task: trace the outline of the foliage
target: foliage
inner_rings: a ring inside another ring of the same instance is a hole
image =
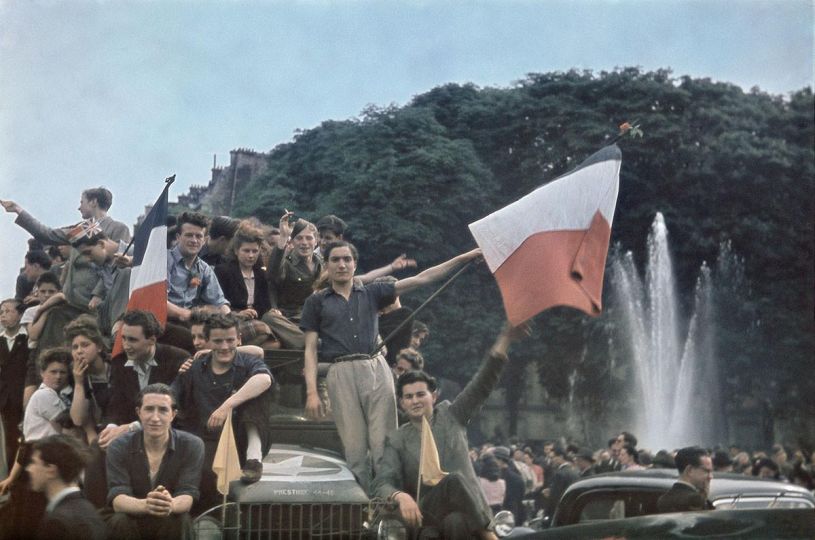
[[[420,95],[403,107],[368,107],[358,118],[325,123],[272,150],[268,174],[255,180],[239,195],[237,212],[275,223],[285,208],[312,219],[332,212],[348,220],[365,269],[384,264],[405,251],[426,268],[474,245],[466,225],[564,173],[616,135],[619,123],[637,120],[646,137],[621,143],[623,158],[621,187],[612,239],[643,262],[646,232],[657,210],[662,212],[670,229],[680,288],[691,302],[694,283],[701,261],[715,261],[722,241],[729,240],[734,252],[744,257],[744,285],[751,288],[750,299],[730,296],[740,314],[725,332],[724,342],[734,344],[742,330],[752,345],[726,357],[729,386],[725,396],[750,392],[772,401],[774,414],[803,409],[812,418],[815,414],[813,378],[799,376],[811,372],[815,335],[813,331],[815,137],[812,90],[808,88],[782,97],[703,79],[675,77],[667,69],[647,73],[633,67],[607,72],[531,73],[510,88],[479,88],[471,84],[447,84]],[[614,347],[612,312],[593,320],[567,309],[555,309],[536,318],[537,337],[516,352],[521,362],[535,362],[548,395],[555,403],[563,400],[569,374],[579,369],[578,389],[584,409],[596,419],[608,414],[621,389],[621,377],[613,367],[626,361]],[[432,337],[426,348],[431,367],[440,374],[463,381],[471,374],[502,321],[500,298],[493,280],[484,267],[469,272],[420,317],[431,325]],[[414,307],[432,291],[423,291],[403,300]]]

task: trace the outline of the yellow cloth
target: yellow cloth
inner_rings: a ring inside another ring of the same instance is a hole
[[[228,494],[230,481],[239,479],[242,475],[232,424],[232,411],[230,410],[222,430],[212,467],[213,472],[217,475],[217,490],[224,495]]]
[[[422,428],[419,475],[420,477],[420,483],[430,486],[436,486],[448,473],[441,470],[439,455],[431,428],[426,417],[422,417]]]

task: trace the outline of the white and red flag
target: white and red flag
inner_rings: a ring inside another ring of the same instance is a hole
[[[167,320],[167,235],[168,191],[172,182],[168,182],[161,194],[134,235],[134,252],[130,280],[127,310],[143,310],[152,312],[163,328]],[[116,355],[122,351],[120,334],[117,334],[111,356]]]
[[[517,201],[469,225],[470,229],[499,285],[509,322],[515,327],[544,310],[557,305],[571,306],[592,315],[600,313],[604,271],[619,186],[619,175],[622,157],[620,149],[614,144],[596,152],[575,169],[539,188]]]

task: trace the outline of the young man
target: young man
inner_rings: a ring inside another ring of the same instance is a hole
[[[176,415],[177,405],[171,389],[165,384],[151,384],[142,389],[136,401],[136,412],[143,429],[128,433],[112,442],[107,452],[108,501],[114,513],[107,522],[111,538],[188,538],[190,523],[189,511],[199,494],[199,486],[204,454],[203,441],[194,435],[173,429],[171,424]]]
[[[215,216],[210,222],[209,232],[206,243],[201,250],[199,254],[201,259],[213,268],[218,265],[227,262],[226,254],[231,240],[239,226],[240,220],[226,216]]]
[[[202,505],[205,499],[217,505],[218,496],[215,487],[215,475],[210,472],[222,428],[229,412],[233,411],[233,421],[239,453],[245,463],[243,480],[248,483],[256,482],[261,478],[263,456],[271,444],[269,417],[271,374],[261,357],[247,354],[236,350],[240,346],[239,319],[231,315],[213,315],[205,322],[204,333],[211,351],[193,362],[191,366],[174,381],[172,387],[177,396],[184,419],[182,427],[204,439],[206,450],[205,468],[202,484]]]
[[[17,450],[20,433],[19,425],[23,417],[23,390],[29,355],[26,331],[21,325],[20,301],[14,299],[7,299],[0,302],[0,325],[3,329],[0,339],[0,416],[2,420],[5,437],[4,444],[8,470],[12,468]]]
[[[476,534],[483,538],[496,538],[487,528],[492,516],[477,479],[470,458],[467,437],[467,427],[471,419],[480,409],[497,383],[507,361],[507,352],[511,343],[525,335],[526,329],[506,326],[488,353],[478,372],[453,402],[444,401],[436,406],[436,380],[423,371],[409,371],[399,378],[396,390],[401,407],[411,421],[388,434],[381,466],[374,481],[375,495],[398,502],[401,517],[412,527],[429,524],[441,529],[443,538],[470,538]],[[448,473],[436,486],[421,485],[418,503],[417,496],[421,435],[423,418],[430,424],[437,447],[441,469]]]
[[[184,212],[177,219],[177,245],[168,251],[168,316],[179,321],[188,321],[193,311],[200,310],[211,312],[228,313],[230,309],[217,279],[211,267],[197,256],[204,245],[209,223],[207,218],[202,214],[194,212]]]
[[[480,249],[473,250],[422,272],[416,276],[392,283],[382,282],[365,285],[355,282],[354,277],[358,256],[355,246],[343,241],[330,244],[326,247],[328,259],[326,264],[329,286],[313,294],[306,300],[300,325],[305,334],[305,361],[304,372],[307,393],[306,414],[311,418],[321,418],[324,413],[317,387],[318,339],[322,343],[318,359],[332,364],[327,376],[327,388],[334,416],[349,467],[366,490],[370,487],[371,461],[374,471],[378,471],[387,433],[398,425],[391,370],[381,352],[372,357],[378,338],[378,310],[394,302],[394,298],[421,286],[441,280],[459,265],[480,256]]]
[[[27,252],[24,259],[24,267],[21,274],[24,279],[23,283],[26,285],[22,288],[18,288],[15,298],[21,302],[26,303],[30,300],[30,296],[37,279],[42,275],[50,270],[51,266],[51,260],[45,251],[39,250],[33,250]]]
[[[96,267],[99,280],[92,292],[92,298],[88,305],[89,309],[96,309],[107,296],[119,271],[120,267],[115,262],[117,254],[123,253],[128,246],[126,242],[111,240],[98,228],[98,224],[92,220],[87,220],[73,229],[69,235],[69,239],[73,248],[77,250],[81,255],[91,261]]]
[[[659,513],[707,510],[713,508],[707,498],[709,491],[709,485],[713,475],[713,467],[711,457],[706,450],[697,446],[681,448],[675,456],[676,467],[680,474],[678,480],[671,488],[656,501]]]
[[[101,448],[105,448],[114,440],[129,431],[138,429],[135,412],[137,395],[148,385],[158,383],[171,384],[181,366],[189,355],[186,351],[168,345],[158,344],[157,340],[161,333],[161,327],[153,314],[147,311],[133,310],[123,315],[121,332],[124,352],[111,359],[109,383],[110,400],[103,417],[107,427],[100,433],[98,441]]]
[[[87,454],[76,439],[63,435],[51,435],[33,443],[31,460],[26,468],[29,475],[32,491],[44,493],[48,501],[45,514],[36,533],[36,538],[40,540],[50,540],[56,538],[64,540],[102,540],[107,538],[107,531],[104,523],[93,506],[82,494],[78,485],[80,475],[87,462]]]

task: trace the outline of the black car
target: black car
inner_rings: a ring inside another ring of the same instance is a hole
[[[582,479],[572,484],[566,491],[557,506],[551,522],[551,527],[557,527],[600,520],[627,518],[657,514],[657,499],[677,481],[678,471],[669,469],[651,469],[636,471],[607,473]],[[709,499],[716,509],[729,510],[776,508],[815,509],[815,497],[805,488],[787,483],[728,473],[716,473],[711,481]]]

